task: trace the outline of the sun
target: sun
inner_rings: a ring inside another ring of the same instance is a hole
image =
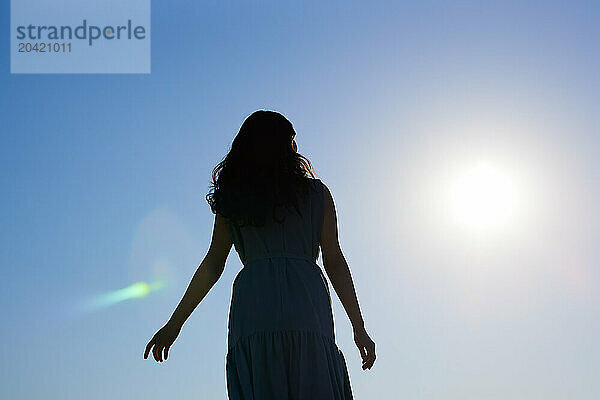
[[[479,230],[497,228],[505,225],[514,218],[517,204],[518,193],[515,180],[508,172],[497,166],[482,162],[464,170],[459,174],[451,189],[451,206],[454,216],[459,223],[467,227]]]

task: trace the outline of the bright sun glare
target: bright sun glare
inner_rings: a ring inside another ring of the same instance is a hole
[[[517,201],[517,192],[514,180],[504,171],[492,165],[481,163],[466,170],[459,175],[452,188],[451,193],[452,208],[457,219],[460,223],[476,229],[485,229],[496,228],[506,224],[513,217]]]

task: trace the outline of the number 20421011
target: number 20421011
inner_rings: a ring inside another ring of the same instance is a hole
[[[18,45],[18,52],[29,53],[33,52],[42,53],[71,53],[71,43],[47,43],[43,42],[39,43],[20,42]]]

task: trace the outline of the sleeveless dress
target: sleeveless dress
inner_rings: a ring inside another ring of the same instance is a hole
[[[287,213],[282,224],[273,220],[260,227],[245,226],[240,227],[228,221],[235,248],[244,266],[234,279],[228,325],[228,348],[226,360],[227,392],[230,400],[283,400],[287,399],[340,400],[352,399],[352,392],[344,356],[336,345],[329,287],[321,269],[316,262],[319,252],[324,209],[324,188],[320,179],[310,179],[316,190],[299,201],[300,215],[294,211]]]

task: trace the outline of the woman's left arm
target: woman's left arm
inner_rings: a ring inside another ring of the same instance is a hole
[[[153,337],[147,345],[144,354],[146,360],[151,349],[156,361],[161,362],[168,358],[168,350],[177,337],[184,323],[218,280],[223,272],[227,258],[233,243],[224,219],[220,214],[216,213],[211,243],[207,253],[191,280],[183,296],[168,322]]]

